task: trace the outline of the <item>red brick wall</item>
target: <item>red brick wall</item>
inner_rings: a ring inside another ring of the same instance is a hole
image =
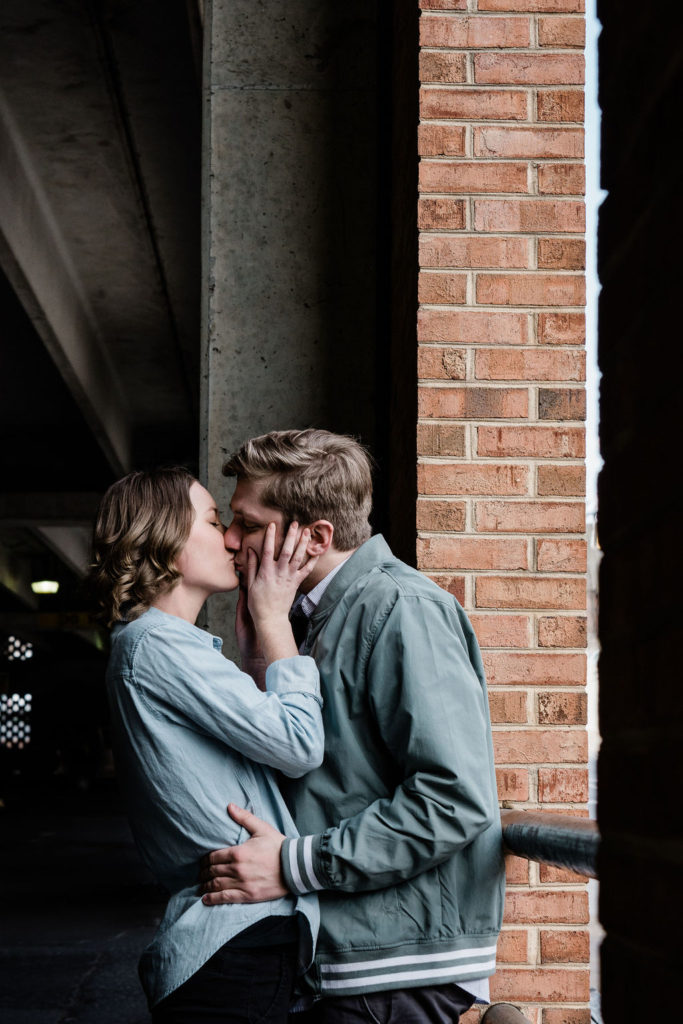
[[[507,805],[587,813],[585,658],[584,415],[584,333],[583,0],[421,0],[419,251],[418,565],[463,602],[480,637],[489,679],[500,797]],[[493,1000],[520,1002],[533,1024],[589,1024],[588,907],[584,881],[577,876],[510,858],[505,924],[499,950],[499,969],[492,985]],[[464,1019],[478,1021],[478,1010]]]

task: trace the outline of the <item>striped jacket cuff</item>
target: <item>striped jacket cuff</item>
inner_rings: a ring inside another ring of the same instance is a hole
[[[314,836],[308,836],[295,839],[285,839],[281,851],[281,865],[286,885],[289,890],[296,895],[302,895],[309,892],[319,891],[325,888],[314,868],[313,845]]]

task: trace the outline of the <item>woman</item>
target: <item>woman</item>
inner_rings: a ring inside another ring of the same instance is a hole
[[[314,899],[288,897],[267,903],[206,907],[197,892],[198,859],[208,850],[248,838],[225,812],[228,801],[250,809],[287,835],[297,835],[270,769],[296,778],[322,762],[323,750],[318,673],[312,658],[299,657],[287,615],[297,589],[316,563],[304,555],[309,533],[291,525],[278,558],[274,558],[275,526],[269,526],[259,566],[252,551],[248,567],[248,599],[242,590],[238,604],[238,637],[245,646],[252,625],[261,647],[258,668],[265,669],[264,690],[220,653],[221,640],[194,625],[207,596],[239,586],[232,557],[223,544],[224,529],[212,496],[183,468],[133,473],[113,485],[102,499],[94,534],[94,562],[89,575],[107,623],[113,627],[107,686],[112,713],[116,759],[135,839],[145,862],[171,894],[159,931],[141,959],[140,972],[155,1024],[200,1022],[284,1022],[295,976],[310,964],[317,927],[317,905]]]

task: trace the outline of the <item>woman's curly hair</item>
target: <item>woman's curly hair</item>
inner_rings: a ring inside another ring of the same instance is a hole
[[[187,541],[194,517],[194,511],[189,492],[195,478],[184,466],[132,472],[111,486],[101,500],[93,533],[92,558],[88,579],[91,590],[101,610],[101,617],[108,627],[121,620],[133,620],[145,611],[158,595],[171,589],[180,581],[181,573],[175,568],[175,560]]]

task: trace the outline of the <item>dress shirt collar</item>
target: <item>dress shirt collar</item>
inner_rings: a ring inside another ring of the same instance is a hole
[[[303,613],[308,617],[312,615],[316,609],[329,584],[351,555],[349,555],[329,572],[308,594],[299,594],[292,606],[290,615],[300,608]]]

